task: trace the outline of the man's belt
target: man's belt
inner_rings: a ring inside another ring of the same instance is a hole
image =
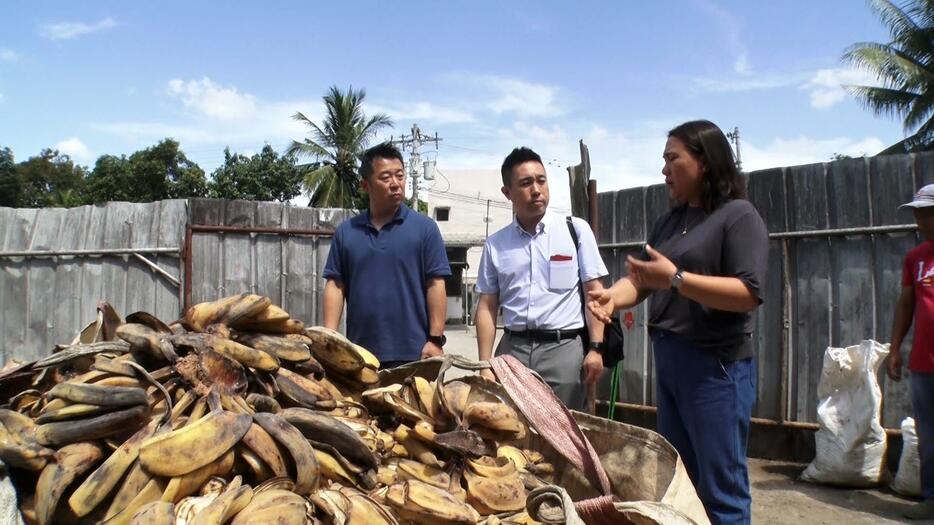
[[[542,342],[552,341],[557,342],[566,339],[571,339],[580,336],[582,328],[559,330],[526,330],[518,331],[504,328],[504,332],[512,337],[517,337]]]

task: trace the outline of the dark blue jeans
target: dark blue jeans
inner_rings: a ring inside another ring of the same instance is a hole
[[[746,456],[751,411],[756,395],[756,374],[752,358],[724,362],[713,352],[699,347],[681,336],[668,332],[656,331],[652,333],[657,381],[657,429],[678,451],[710,519],[713,524],[751,523],[751,501]]]
[[[925,501],[934,501],[934,373],[910,372],[910,391],[918,441],[918,450],[920,459],[921,475],[921,488],[922,496]]]

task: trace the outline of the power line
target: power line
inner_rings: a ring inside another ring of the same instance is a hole
[[[479,199],[472,197],[463,196],[455,194],[437,192],[429,191],[434,195],[456,202],[468,204],[487,206],[487,203],[493,207],[504,210],[512,210],[512,206],[508,204],[493,201],[489,199]]]
[[[409,171],[412,178],[412,184],[415,209],[418,210],[419,176],[419,171],[422,167],[420,149],[424,143],[434,142],[436,151],[438,148],[438,143],[444,139],[439,137],[436,131],[433,137],[429,134],[423,134],[417,123],[412,126],[411,135],[403,135],[396,139],[391,136],[389,142],[392,144],[398,144],[403,151],[410,149]],[[428,180],[428,174],[426,169],[425,179]]]

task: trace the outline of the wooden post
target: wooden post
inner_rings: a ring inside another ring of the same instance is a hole
[[[568,167],[572,215],[587,220],[596,237],[598,231],[597,224],[598,211],[597,202],[596,181],[590,180],[591,167],[588,147],[580,139],[581,164],[574,166]],[[585,411],[590,414],[596,414],[596,383],[587,386],[587,398]]]

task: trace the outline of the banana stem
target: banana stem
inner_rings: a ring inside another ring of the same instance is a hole
[[[146,369],[137,363],[130,361],[126,361],[126,363],[133,368],[149,382],[158,389],[160,390],[164,397],[166,408],[159,426],[164,425],[170,421],[173,408],[172,398],[166,388],[152,377]]]

